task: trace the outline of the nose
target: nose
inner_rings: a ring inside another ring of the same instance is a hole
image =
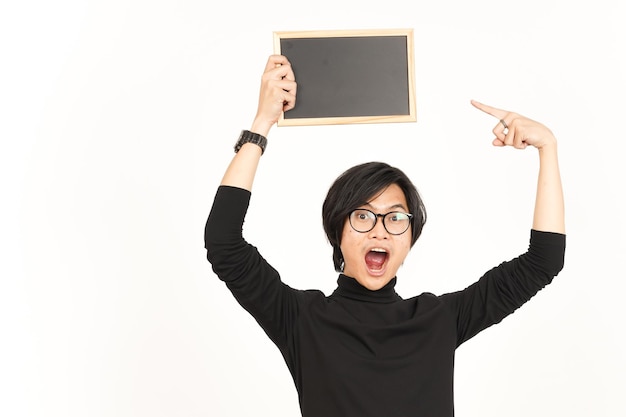
[[[374,227],[370,232],[370,237],[382,238],[386,238],[390,235],[384,226],[384,216],[380,214],[377,214],[377,220],[374,226]]]

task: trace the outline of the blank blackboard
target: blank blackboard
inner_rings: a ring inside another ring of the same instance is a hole
[[[277,125],[301,125],[401,122],[416,122],[413,65],[413,32],[409,29],[394,30],[322,31],[274,32],[274,51],[288,58],[292,66],[298,86],[295,109],[283,113]]]

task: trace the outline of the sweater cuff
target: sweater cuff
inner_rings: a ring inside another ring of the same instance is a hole
[[[533,229],[531,229],[529,252],[541,259],[543,264],[556,276],[562,269],[564,265],[564,260],[566,244],[566,235],[561,233],[540,231]]]
[[[248,209],[251,196],[251,192],[245,189],[229,186],[219,186],[215,196],[212,208],[207,220],[205,228],[205,248],[210,243],[225,237],[241,236],[244,219]]]

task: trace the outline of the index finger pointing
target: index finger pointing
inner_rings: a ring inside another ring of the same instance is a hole
[[[503,119],[508,113],[508,111],[490,106],[487,105],[474,100],[471,100],[471,104],[478,109],[497,118],[498,119]]]

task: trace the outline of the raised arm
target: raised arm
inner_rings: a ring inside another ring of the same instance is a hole
[[[565,234],[564,203],[562,187],[558,162],[557,141],[551,130],[542,124],[518,114],[486,105],[472,100],[472,105],[499,120],[493,131],[496,137],[493,141],[493,146],[512,146],[518,149],[524,149],[529,145],[538,149],[539,157],[539,169],[533,223],[533,229],[540,231]]]
[[[292,109],[295,105],[296,87],[295,77],[290,64],[286,57],[279,55],[271,55],[268,60],[262,78],[257,113],[250,129],[251,132],[267,136],[271,128],[278,120],[282,112]],[[245,143],[234,156],[223,177],[221,185],[233,186],[251,191],[254,178],[262,152],[260,147],[251,143]]]

